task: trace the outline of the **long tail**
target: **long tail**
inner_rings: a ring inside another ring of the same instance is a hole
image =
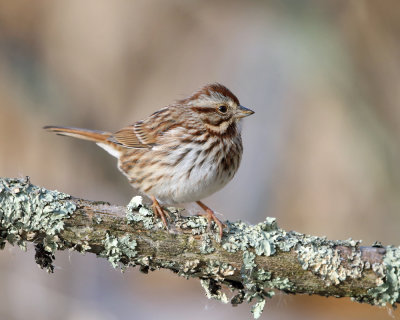
[[[48,131],[53,132],[59,135],[68,136],[95,142],[113,156],[118,158],[120,154],[121,148],[114,143],[108,140],[112,133],[104,131],[85,129],[72,127],[50,126],[46,126],[42,128]]]
[[[92,141],[97,142],[103,142],[108,139],[111,135],[111,133],[103,131],[94,130],[77,128],[73,127],[50,126],[46,126],[42,128],[48,131],[53,132],[54,132],[59,135],[70,136],[76,138]]]

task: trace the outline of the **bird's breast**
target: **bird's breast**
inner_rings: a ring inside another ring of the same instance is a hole
[[[240,136],[234,139],[226,140],[215,137],[208,137],[204,140],[198,141],[194,139],[190,140],[183,138],[167,144],[159,145],[143,153],[136,159],[134,164],[128,165],[130,157],[124,157],[129,160],[120,161],[120,170],[130,178],[131,184],[145,194],[154,196],[163,203],[173,204],[197,201],[210,195],[224,187],[233,177],[239,167],[242,151],[242,145]],[[131,169],[124,171],[124,167]]]

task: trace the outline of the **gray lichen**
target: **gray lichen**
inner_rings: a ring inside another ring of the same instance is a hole
[[[187,274],[191,274],[197,272],[198,270],[197,268],[200,262],[198,259],[194,259],[196,260],[187,260],[184,265],[183,268],[183,273]]]
[[[235,274],[236,269],[231,264],[212,258],[205,265],[197,259],[188,260],[181,266],[174,261],[151,261],[146,269],[168,268],[175,271],[178,275],[186,278],[202,276],[206,277],[201,280],[201,284],[205,288],[207,297],[225,302],[230,301],[222,289],[222,285],[226,285],[236,293],[231,299],[231,303],[236,305],[245,301],[255,303],[251,309],[255,317],[259,317],[265,304],[265,299],[274,296],[274,288],[290,292],[294,290],[294,286],[287,278],[274,277],[269,271],[257,268],[256,256],[270,256],[275,254],[278,250],[289,251],[297,244],[298,240],[287,240],[294,236],[278,228],[275,218],[268,218],[262,223],[252,226],[242,222],[228,223],[229,232],[224,234],[221,245],[228,252],[242,251],[243,261],[243,268],[241,272],[243,288],[238,288],[227,279]],[[190,229],[190,235],[187,239],[187,246],[195,248],[200,235],[200,247],[197,247],[202,254],[208,255],[215,252],[214,242],[220,240],[215,230],[209,230],[207,220],[203,217],[193,216],[184,218],[175,213],[169,218],[170,224],[174,224],[177,228],[184,230]],[[127,218],[130,223],[142,222],[145,229],[150,229],[154,227],[154,217],[152,211],[143,204],[141,197],[136,197],[131,200],[127,210]],[[136,258],[134,264],[144,264]],[[119,262],[121,257],[117,254],[115,260]],[[116,242],[113,238],[111,242]]]
[[[385,257],[383,261],[383,265],[373,266],[373,269],[378,276],[377,283],[377,287],[369,289],[368,293],[372,299],[368,302],[372,303],[376,305],[384,306],[388,303],[395,305],[395,303],[399,301],[400,285],[400,247],[392,247],[390,246],[386,248],[386,253]]]
[[[179,219],[175,222],[177,226],[178,227],[182,229],[190,229],[192,234],[195,235],[203,235],[207,234],[207,237],[211,237],[207,233],[208,225],[207,219],[205,217],[197,216],[190,216],[183,219]],[[204,245],[207,246],[207,244]],[[207,250],[207,248],[204,249]]]
[[[137,254],[136,248],[137,244],[136,240],[131,240],[129,235],[125,235],[120,237],[110,236],[107,232],[106,237],[103,241],[104,249],[99,255],[108,259],[108,260],[115,269],[119,267],[123,270],[130,265],[131,259],[135,257]]]
[[[261,299],[258,301],[252,306],[251,311],[255,319],[258,319],[261,315],[263,311],[266,301],[265,299]]]
[[[241,221],[234,223],[227,223],[230,231],[227,237],[223,239],[222,247],[229,252],[235,252],[239,250],[245,251],[250,248],[254,248],[257,255],[262,255],[269,256],[274,254],[276,250],[275,241],[278,233],[278,229],[274,218],[268,218],[267,220],[256,225],[249,225]]]
[[[307,237],[302,243],[297,246],[296,251],[298,255],[298,258],[304,270],[309,270],[318,275],[325,281],[327,285],[338,284],[348,278],[361,278],[364,267],[364,263],[361,258],[361,251],[356,249],[358,244],[359,243],[352,240],[348,241],[352,243],[345,243],[351,250],[351,254],[344,265],[339,251],[335,247],[335,243],[327,240],[314,237]],[[340,242],[341,246],[344,242]]]
[[[228,303],[229,301],[226,295],[221,289],[221,285],[216,281],[212,279],[201,279],[200,282],[205,291],[206,295],[208,299],[212,299],[220,301],[224,303]]]
[[[30,238],[35,240],[36,243],[42,245],[40,250],[48,252],[50,257],[60,245],[60,241],[57,235],[64,227],[64,222],[76,209],[76,205],[72,202],[61,200],[70,199],[69,195],[56,191],[51,191],[31,185],[28,177],[24,179],[8,179],[0,178],[0,248],[4,248],[6,241],[12,244],[17,244],[21,249],[26,250],[26,244],[22,236],[22,232],[27,233]],[[51,272],[53,268],[49,267],[49,259],[38,259],[35,261],[42,261],[46,260],[46,265],[40,265]],[[41,240],[36,238],[40,234],[46,234]]]
[[[134,196],[131,200],[126,209],[126,216],[128,223],[137,223],[141,222],[143,224],[144,228],[149,230],[157,228],[159,229],[163,228],[162,222],[156,220],[153,211],[149,207],[143,204],[143,198],[140,196]]]
[[[243,299],[248,302],[252,302],[255,298],[256,302],[252,307],[251,311],[255,319],[259,318],[262,312],[265,305],[266,301],[265,299],[273,296],[274,292],[264,292],[264,281],[260,281],[254,276],[257,265],[256,266],[255,259],[256,256],[253,252],[245,251],[243,253],[243,266],[241,272],[244,288],[242,291]]]
[[[222,248],[229,252],[243,251],[243,267],[241,271],[242,281],[244,288],[238,289],[238,293],[231,299],[231,303],[236,305],[245,301],[249,302],[256,301],[252,308],[253,317],[258,318],[261,314],[267,298],[271,298],[274,294],[275,288],[289,292],[294,291],[294,285],[286,278],[272,277],[272,274],[266,270],[257,268],[256,256],[270,256],[276,254],[277,250],[284,251],[289,251],[296,246],[299,240],[296,236],[278,228],[275,218],[268,217],[264,222],[252,226],[240,221],[233,223],[228,222],[229,233],[222,239]]]
[[[327,285],[338,284],[342,281],[344,281],[348,278],[361,278],[364,267],[364,263],[361,259],[361,254],[360,250],[356,250],[355,247],[349,246],[352,250],[351,255],[346,264],[344,264],[338,250],[329,241],[321,242],[316,247],[315,242],[309,241],[309,243],[306,242],[296,248],[299,260],[304,270],[310,270],[321,277],[325,281]]]
[[[209,234],[207,233],[206,233],[202,235],[202,242],[200,248],[200,252],[204,254],[209,254],[214,252],[215,250],[215,248],[213,247],[211,238]]]
[[[251,311],[255,319],[259,318],[264,308],[267,298],[273,297],[275,293],[273,289],[283,290],[289,292],[294,290],[294,285],[287,278],[283,279],[279,278],[280,277],[273,278],[271,272],[259,268],[255,262],[256,254],[249,251],[243,251],[243,267],[241,271],[244,288],[240,294],[241,297],[249,303],[255,300],[256,302],[252,307]],[[237,303],[235,298],[234,302]]]
[[[229,252],[236,252],[240,250],[244,251],[253,248],[256,255],[270,256],[275,254],[277,249],[284,251],[290,251],[299,241],[293,233],[289,233],[277,227],[276,219],[268,216],[264,222],[254,225],[250,225],[240,221],[234,223],[228,222],[228,226],[230,231],[228,235],[223,240],[222,247]]]
[[[268,298],[272,297],[277,289],[287,292],[303,291],[302,283],[297,282],[299,289],[287,278],[271,262],[271,270],[267,270],[266,257],[274,262],[282,258],[293,267],[293,274],[305,276],[306,281],[314,281],[316,276],[324,280],[326,285],[333,289],[347,281],[364,277],[364,271],[368,271],[367,278],[374,272],[377,286],[354,296],[357,301],[380,305],[388,303],[394,304],[399,300],[400,286],[400,248],[388,247],[383,263],[378,260],[370,263],[363,258],[358,242],[353,240],[341,241],[330,241],[324,238],[308,236],[295,232],[287,232],[278,228],[275,218],[268,218],[263,222],[253,226],[239,221],[234,223],[226,222],[227,227],[221,240],[215,224],[209,229],[207,219],[203,217],[181,217],[177,209],[171,208],[167,209],[170,214],[168,234],[163,232],[164,226],[161,220],[155,217],[150,206],[144,204],[141,197],[134,197],[126,209],[126,221],[114,220],[112,225],[108,216],[98,212],[85,221],[85,210],[81,210],[81,202],[76,202],[80,205],[78,224],[63,224],[77,208],[73,201],[68,201],[69,195],[32,186],[28,180],[12,179],[0,179],[0,248],[4,247],[6,241],[25,249],[25,241],[34,241],[36,251],[35,259],[40,266],[52,273],[55,249],[68,248],[82,252],[88,250],[108,259],[114,268],[119,267],[123,270],[130,265],[139,265],[142,273],[166,267],[181,276],[200,278],[207,296],[227,303],[229,299],[223,291],[223,287],[231,289],[233,297],[229,300],[234,306],[243,302],[253,303],[252,312],[256,319],[260,316]],[[165,245],[170,245],[174,252],[186,256],[184,261],[172,255],[158,254],[165,249]],[[131,238],[130,233],[140,235],[135,239]]]
[[[206,275],[213,278],[214,280],[221,281],[225,279],[227,277],[233,275],[236,269],[231,265],[227,263],[218,261],[219,260],[210,260],[205,268],[204,273]]]
[[[255,254],[249,251],[244,251],[243,254],[243,265],[245,270],[253,270],[254,267],[256,267],[256,265],[254,261],[256,256]]]

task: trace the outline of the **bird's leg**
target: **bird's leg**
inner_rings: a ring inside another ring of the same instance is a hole
[[[208,225],[209,227],[211,226],[211,222],[213,221],[218,225],[219,229],[220,240],[221,238],[222,240],[223,230],[223,229],[225,226],[215,215],[214,211],[200,201],[196,201],[196,203],[206,212],[204,213],[200,213],[200,215],[205,215],[208,221]]]
[[[168,229],[167,221],[166,220],[166,215],[169,219],[169,214],[161,207],[157,200],[154,196],[151,196],[151,198],[153,202],[152,207],[153,211],[156,216],[160,217],[163,222],[164,226]]]

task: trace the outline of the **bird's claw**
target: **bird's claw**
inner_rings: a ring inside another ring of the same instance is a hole
[[[155,197],[152,197],[153,205],[152,203],[152,208],[155,215],[157,217],[161,218],[162,221],[166,229],[168,230],[168,226],[166,216],[169,220],[170,218],[170,216],[168,212],[162,208],[158,202]]]

